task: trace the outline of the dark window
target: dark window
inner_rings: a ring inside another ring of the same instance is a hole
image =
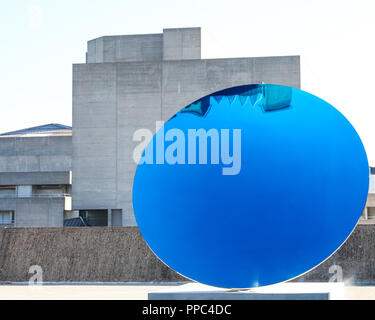
[[[108,226],[108,211],[106,210],[81,210],[79,214],[79,216],[83,218],[88,225],[89,226]]]
[[[14,211],[0,211],[0,226],[9,226],[14,224]]]

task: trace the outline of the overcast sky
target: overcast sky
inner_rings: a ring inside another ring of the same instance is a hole
[[[2,1],[0,5],[0,72],[0,105],[1,109],[0,132],[4,132],[52,122],[71,125],[71,113],[72,63],[85,63],[86,40],[106,35],[149,33],[161,33],[163,28],[202,26],[202,58],[290,55],[301,55],[301,67],[302,89],[323,98],[343,113],[352,123],[364,142],[371,165],[375,165],[375,90],[374,86],[375,68],[375,0],[316,0],[312,1],[292,0],[225,1],[197,0],[122,0],[66,0],[62,1],[38,0],[19,0],[15,1]]]

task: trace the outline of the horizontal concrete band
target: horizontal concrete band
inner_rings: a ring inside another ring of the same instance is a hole
[[[71,184],[71,175],[70,171],[63,171],[59,172],[56,171],[52,172],[0,172],[0,186],[25,185],[57,185],[62,184],[67,185]]]

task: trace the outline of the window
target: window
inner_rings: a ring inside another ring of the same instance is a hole
[[[8,197],[14,198],[16,194],[16,186],[0,186],[0,198],[10,198]]]
[[[79,216],[83,218],[88,225],[89,226],[108,226],[108,212],[109,211],[100,209],[98,210],[80,210],[79,215]]]
[[[13,225],[14,223],[14,211],[0,211],[0,226],[9,225]]]
[[[375,207],[368,207],[367,209],[368,215],[368,219],[375,219]]]
[[[112,209],[111,212],[111,225],[114,226],[122,226],[122,209]]]

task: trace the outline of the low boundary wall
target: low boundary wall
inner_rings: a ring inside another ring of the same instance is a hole
[[[158,260],[145,243],[137,227],[91,227],[89,228],[0,228],[0,282],[23,282],[28,281],[32,275],[29,271],[30,266],[37,265],[43,269],[43,281],[49,282],[171,282],[187,280],[170,269]],[[345,244],[332,256],[326,261],[315,269],[293,281],[326,281],[333,280],[342,274],[343,280],[354,283],[375,284],[375,224],[359,224]]]

